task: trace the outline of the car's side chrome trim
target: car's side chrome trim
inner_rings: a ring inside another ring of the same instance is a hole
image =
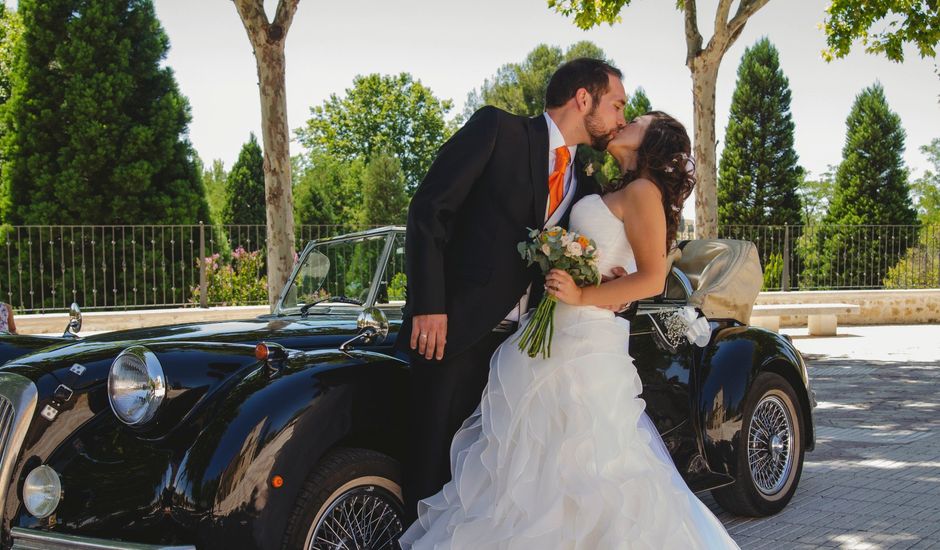
[[[11,550],[195,550],[195,546],[190,545],[184,546],[176,546],[141,544],[84,537],[39,531],[15,527],[11,530],[13,539],[13,545]]]
[[[35,384],[28,378],[12,373],[0,373],[0,513],[5,513],[5,500],[10,484],[10,478],[21,447],[37,404],[38,394]]]

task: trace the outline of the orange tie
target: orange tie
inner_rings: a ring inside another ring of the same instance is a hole
[[[570,159],[570,152],[567,146],[562,146],[555,149],[556,158],[554,170],[549,177],[548,181],[549,195],[549,213],[547,217],[551,216],[561,203],[564,195],[564,187],[565,175]]]

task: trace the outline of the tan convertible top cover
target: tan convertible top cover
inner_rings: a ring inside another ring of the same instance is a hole
[[[754,303],[763,283],[763,275],[756,247],[751,241],[724,239],[703,239],[686,242],[681,255],[673,264],[683,271],[689,279],[694,291],[688,304],[698,307],[707,318],[722,319],[734,319],[746,325],[749,321]]]

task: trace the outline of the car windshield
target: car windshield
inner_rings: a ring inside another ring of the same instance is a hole
[[[319,301],[325,306],[344,303],[361,304],[366,302],[370,294],[375,274],[381,260],[388,237],[387,233],[351,239],[345,239],[333,242],[329,241],[318,244],[301,259],[301,264],[296,271],[278,308],[277,314],[283,315],[298,314],[303,306]]]

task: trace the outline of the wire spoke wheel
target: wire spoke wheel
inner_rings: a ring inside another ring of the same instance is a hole
[[[776,495],[783,488],[787,481],[794,462],[794,432],[793,419],[786,404],[776,395],[765,395],[756,406],[748,430],[747,456],[752,478],[758,490],[765,495]]]
[[[373,485],[365,485],[353,488],[339,495],[328,507],[316,523],[308,550],[380,550],[397,548],[397,540],[403,528],[400,506],[396,498],[384,488]]]

